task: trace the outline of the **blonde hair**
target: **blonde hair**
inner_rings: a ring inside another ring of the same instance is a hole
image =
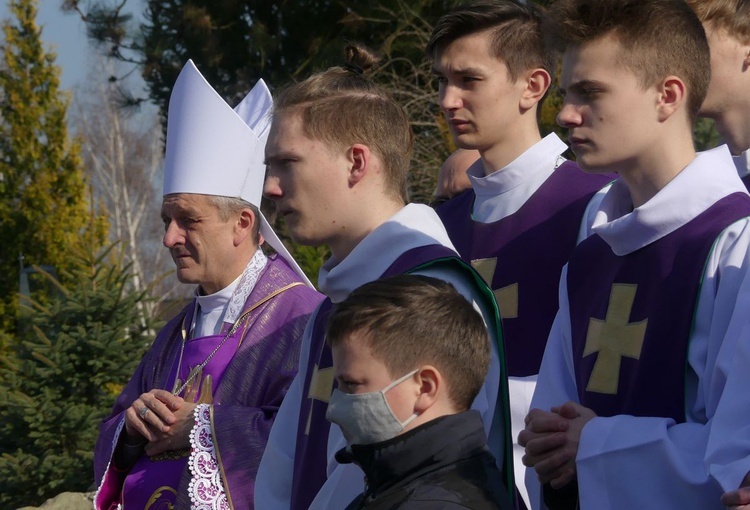
[[[274,117],[290,112],[301,114],[304,133],[309,138],[324,141],[337,150],[344,150],[356,143],[364,144],[383,162],[386,191],[395,198],[407,202],[406,182],[413,145],[413,136],[407,115],[401,106],[384,90],[367,78],[380,59],[371,51],[362,45],[350,44],[345,49],[346,63],[315,74],[301,82],[292,84],[283,89],[274,99]]]
[[[750,0],[687,0],[687,2],[693,9],[701,21],[706,24],[710,24],[714,28],[724,29],[729,35],[745,43],[750,42]]]

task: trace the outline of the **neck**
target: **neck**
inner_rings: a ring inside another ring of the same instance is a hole
[[[467,409],[459,410],[454,406],[452,402],[440,399],[426,410],[420,414],[410,423],[405,427],[404,431],[408,431],[416,428],[442,416],[459,414]]]
[[[519,122],[515,125],[519,128],[512,132],[507,139],[499,141],[495,144],[485,149],[479,149],[480,154],[483,162],[485,176],[495,172],[501,170],[542,139],[536,120],[536,111],[528,111],[529,119],[534,122]]]
[[[257,246],[253,246],[250,250],[242,250],[243,256],[235,258],[232,263],[224,267],[220,275],[210,281],[200,283],[200,287],[199,291],[201,295],[209,295],[220,291],[228,286],[242,274],[257,250]]]
[[[360,202],[354,205],[357,212],[350,217],[350,221],[344,225],[334,238],[324,242],[330,246],[333,257],[339,262],[345,259],[364,238],[404,207],[403,201],[391,198],[382,194],[377,196],[377,200]]]
[[[688,135],[676,140],[653,142],[651,146],[632,161],[624,163],[621,168],[615,169],[628,187],[634,208],[643,205],[660,191],[678,174],[695,159],[696,155],[693,144],[692,136]]]
[[[199,296],[208,296],[219,292],[224,289],[232,283],[241,273],[237,274],[231,279],[227,281],[222,280],[222,282],[212,283],[204,283],[200,284],[198,292]]]
[[[744,111],[739,107],[720,116],[714,118],[717,130],[729,147],[731,153],[736,156],[742,153],[750,148],[750,111]]]

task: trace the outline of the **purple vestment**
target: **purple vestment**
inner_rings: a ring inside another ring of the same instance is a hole
[[[750,174],[748,175],[746,175],[743,177],[741,179],[747,190],[750,192]]]
[[[523,377],[538,374],[550,329],[558,308],[558,286],[561,270],[575,247],[583,214],[592,196],[614,178],[610,175],[593,175],[582,172],[575,163],[567,161],[557,168],[517,212],[492,223],[481,223],[471,219],[475,196],[474,191],[470,190],[443,204],[437,211],[457,251],[466,262],[472,263],[480,259],[497,259],[490,287],[494,290],[509,288],[517,292],[517,316],[509,317],[501,311],[509,376]]]
[[[172,451],[165,459],[160,456],[153,458],[144,455],[140,457],[128,472],[122,488],[123,507],[130,508],[168,507],[176,502],[179,484],[190,457],[187,451],[177,457]],[[220,404],[216,391],[220,386],[223,375],[244,337],[244,328],[240,327],[230,336],[226,330],[230,327],[225,324],[221,334],[185,340],[178,364],[174,366],[167,380],[166,388],[179,388],[183,382],[188,381],[191,368],[199,366],[204,360],[208,360],[201,370],[202,374],[193,378],[189,384],[200,384],[209,374],[212,380],[212,392],[213,402]],[[188,321],[194,314],[192,303],[188,309],[180,329],[183,333],[189,329]],[[212,352],[220,344],[220,349],[208,359]],[[197,393],[191,402],[196,402],[198,398]],[[175,385],[176,376],[181,383]],[[184,390],[180,395],[186,398]]]
[[[568,268],[567,283],[570,311],[573,360],[578,394],[581,404],[592,409],[601,416],[624,414],[638,416],[669,417],[680,423],[685,421],[685,381],[688,347],[698,295],[705,266],[716,239],[726,227],[744,217],[750,216],[750,197],[742,193],[735,193],[720,200],[688,223],[657,241],[624,256],[617,256],[600,236],[593,235],[579,245],[571,257]]]
[[[286,289],[251,311],[235,335],[231,336],[203,370],[213,372],[214,381],[211,423],[213,443],[220,465],[224,490],[231,506],[238,509],[253,508],[254,480],[273,420],[283,398],[297,371],[301,339],[310,314],[324,297],[308,287],[301,285]],[[96,483],[101,486],[103,477],[108,477],[100,493],[123,481],[124,474],[118,473],[110,462],[113,454],[114,440],[124,418],[124,413],[141,394],[156,388],[171,390],[183,345],[182,327],[186,317],[192,316],[192,303],[163,328],[115,404],[112,414],[103,421],[95,452],[94,462]],[[300,280],[281,257],[271,257],[246,301],[243,312],[250,309],[270,294]],[[224,336],[230,326],[225,324],[219,336],[191,340],[188,345],[194,343],[195,352],[189,354],[187,344],[183,355],[203,360]],[[174,509],[189,509],[190,502],[187,490],[192,474],[182,462]],[[183,358],[179,378],[184,381],[191,362]],[[143,458],[135,464],[147,464],[152,461]],[[142,507],[127,505],[125,509]]]
[[[325,417],[328,402],[313,398],[303,398],[298,421],[292,487],[291,510],[307,510],[318,492],[326,481],[327,457],[327,446],[330,424]],[[332,368],[332,360],[331,351],[325,341],[325,329],[328,317],[333,306],[328,298],[321,305],[315,316],[311,336],[309,361],[301,395],[306,397],[311,394],[311,390],[319,370]],[[465,268],[452,250],[440,245],[429,245],[412,249],[402,254],[383,274],[381,278],[412,272],[436,264],[451,264],[458,267]],[[503,419],[508,416],[507,388],[499,393],[505,396],[505,404],[497,406],[507,415]],[[505,475],[512,471],[508,463],[509,457],[505,460]],[[505,452],[510,452],[510,443],[505,446]],[[498,324],[498,342],[502,338]],[[500,358],[503,363],[503,353],[500,347]],[[511,430],[508,424],[506,430]]]

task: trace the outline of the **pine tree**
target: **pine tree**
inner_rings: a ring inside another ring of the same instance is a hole
[[[30,301],[25,321],[28,325],[17,333],[17,348],[0,358],[0,482],[0,508],[15,508],[26,505],[37,505],[62,491],[86,491],[93,482],[93,450],[101,421],[109,412],[117,396],[135,369],[152,338],[155,325],[149,317],[139,316],[139,302],[145,299],[145,293],[132,292],[131,272],[110,256],[111,249],[96,257],[90,245],[73,248],[75,264],[64,279],[75,284],[59,285],[51,275],[47,278],[60,290],[48,305]]]
[[[16,317],[19,270],[19,254],[23,254],[25,266],[34,264],[54,267],[59,274],[65,263],[69,248],[86,229],[94,230],[102,240],[106,225],[100,217],[91,218],[87,201],[87,188],[81,168],[78,142],[68,139],[66,123],[67,100],[59,90],[59,70],[55,64],[55,54],[45,50],[41,38],[41,31],[35,21],[37,12],[35,0],[13,0],[8,4],[12,18],[3,23],[4,40],[0,46],[0,186],[0,271],[0,329],[11,330]]]

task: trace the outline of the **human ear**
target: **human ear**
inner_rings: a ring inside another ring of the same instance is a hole
[[[659,96],[657,105],[658,111],[658,120],[661,122],[665,121],[672,116],[675,112],[684,107],[687,97],[687,92],[685,84],[681,79],[675,76],[667,76],[658,87]]]
[[[525,80],[526,85],[521,97],[520,106],[524,111],[532,108],[540,102],[546,93],[551,83],[551,76],[547,71],[541,68],[530,70]]]
[[[234,231],[234,243],[236,247],[243,243],[249,236],[250,238],[255,222],[259,220],[251,209],[246,208],[241,211],[239,216],[236,220]]]
[[[350,165],[349,177],[348,177],[350,187],[354,186],[364,178],[369,168],[371,162],[372,154],[368,146],[358,143],[352,145],[348,154]]]
[[[414,412],[421,415],[436,403],[440,392],[444,391],[444,382],[441,374],[436,368],[430,365],[426,365],[421,367],[415,376],[419,382],[419,395],[414,408]]]

